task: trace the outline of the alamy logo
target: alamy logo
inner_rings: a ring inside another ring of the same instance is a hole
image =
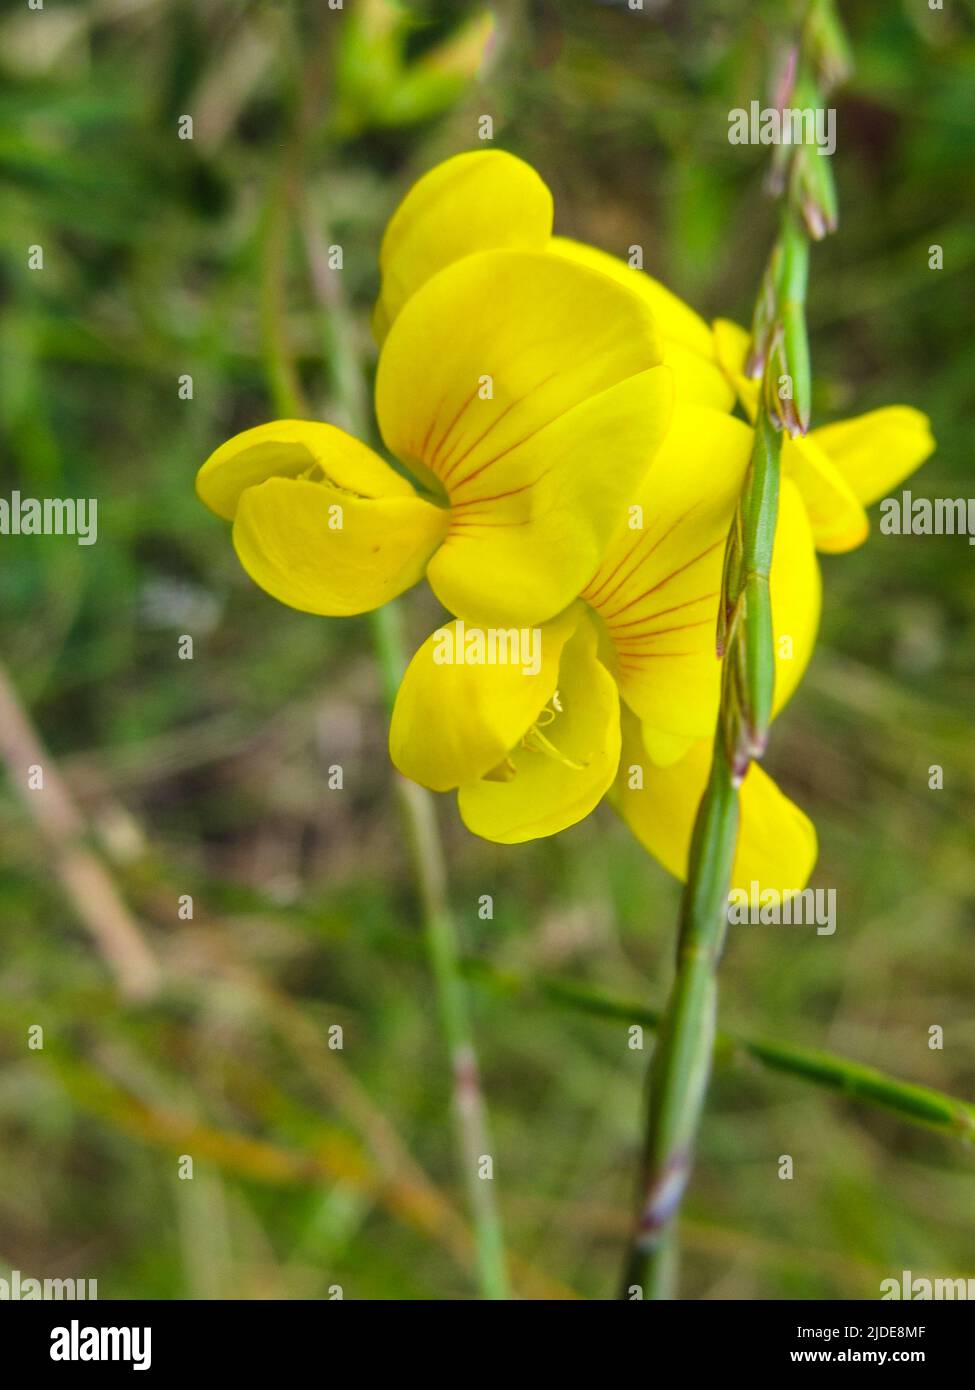
[[[910,1270],[903,1270],[900,1278],[892,1277],[882,1280],[880,1285],[882,1301],[893,1300],[920,1301],[975,1300],[975,1278],[937,1278],[915,1277]]]
[[[97,499],[51,498],[42,499],[23,497],[19,491],[14,491],[8,499],[0,497],[0,535],[66,535],[75,536],[79,545],[93,545],[97,540]]]
[[[506,629],[467,627],[462,619],[448,626],[438,629],[434,634],[433,662],[437,665],[505,665],[520,666],[524,675],[537,675],[541,667],[541,633],[539,628],[510,628]]]
[[[81,1326],[76,1318],[67,1326],[52,1328],[50,1358],[54,1361],[131,1361],[134,1370],[148,1370],[151,1365],[151,1327],[125,1327]]]
[[[63,1300],[97,1300],[97,1279],[49,1278],[42,1279],[23,1277],[19,1269],[12,1269],[9,1279],[0,1278],[0,1301]]]
[[[774,107],[762,108],[757,100],[753,100],[747,109],[735,108],[728,112],[729,127],[728,138],[731,144],[794,145],[816,146],[819,156],[832,155],[836,149],[835,108],[806,108]]]
[[[817,935],[833,935],[836,929],[836,889],[807,889],[790,892],[772,888],[762,889],[758,881],[752,880],[748,889],[734,888],[728,894],[727,922],[731,925],[816,925]]]
[[[975,499],[915,498],[909,490],[904,490],[900,497],[887,497],[880,502],[880,533],[887,535],[968,535],[969,545],[975,545]]]

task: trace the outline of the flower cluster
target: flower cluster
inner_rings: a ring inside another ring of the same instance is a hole
[[[461,818],[474,833],[506,844],[549,835],[585,818],[606,795],[647,850],[678,877],[684,875],[694,815],[707,776],[721,680],[714,640],[725,542],[750,456],[758,386],[744,374],[748,333],[728,320],[708,324],[655,279],[601,251],[554,235],[552,195],[533,169],[508,153],[485,151],[459,155],[434,168],[412,188],[391,219],[381,249],[382,286],[373,324],[381,348],[374,394],[378,429],[397,470],[364,443],[327,423],[285,420],[244,431],[217,449],[199,471],[198,493],[212,510],[233,523],[233,542],[246,573],[277,600],[310,613],[342,616],[373,610],[425,578],[452,618],[416,651],[399,690],[389,731],[392,761],[406,776],[438,792],[456,790]],[[784,443],[778,527],[770,582],[776,652],[776,713],[796,689],[814,646],[822,597],[816,551],[846,551],[866,539],[868,506],[922,463],[933,447],[927,419],[900,405],[814,430]],[[760,767],[753,765],[744,780],[734,884],[792,891],[805,885],[817,855],[814,827]]]

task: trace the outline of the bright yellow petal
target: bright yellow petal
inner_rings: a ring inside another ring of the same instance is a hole
[[[715,355],[711,334],[704,319],[661,283],[643,271],[630,266],[623,260],[597,248],[568,238],[558,236],[551,238],[550,251],[609,276],[643,298],[653,313],[662,334],[707,359],[713,360]]]
[[[663,362],[674,371],[676,402],[707,405],[720,410],[730,409],[734,402],[734,391],[717,362],[711,334],[704,320],[659,282],[620,259],[598,249],[566,238],[554,237],[549,248],[557,254],[607,275],[643,299],[653,314],[663,338]]]
[[[528,623],[545,621],[574,599],[600,557],[618,518],[645,471],[668,422],[672,384],[667,369],[650,370],[660,357],[659,338],[646,305],[604,276],[552,255],[497,251],[470,257],[441,272],[416,293],[397,319],[381,356],[377,381],[377,411],[385,442],[416,474],[440,486],[451,502],[451,536],[428,574],[434,590],[449,610],[473,622]]]
[[[325,483],[276,476],[256,486],[247,487],[237,505],[232,538],[241,564],[255,582],[280,602],[307,612],[333,617],[369,612],[421,580],[429,558],[446,533],[447,513],[412,494],[374,498],[359,498]]]
[[[912,473],[926,460],[936,447],[928,418],[921,412],[909,406],[892,406],[875,410],[854,418],[817,428],[809,436],[827,456],[863,505],[868,506],[880,499]]]
[[[760,381],[746,377],[744,369],[750,343],[750,333],[731,320],[719,319],[713,323],[713,334],[716,356],[728,380],[734,388],[746,414],[752,422],[756,419],[759,399]]]
[[[413,487],[360,440],[325,422],[280,420],[242,431],[215,450],[200,468],[196,483],[199,498],[216,514],[230,521],[234,518],[242,492],[273,477],[297,478],[304,474],[364,497],[413,497]]]
[[[722,372],[716,365],[674,340],[665,338],[663,361],[674,373],[675,385],[675,399],[679,402],[703,405],[715,409],[725,411],[731,410],[735,401],[735,393]]]
[[[657,445],[666,432],[673,388],[666,368],[656,368],[620,383],[558,418],[511,453],[504,473],[492,484],[486,475],[454,501],[447,539],[431,562],[427,577],[445,607],[480,622],[493,618],[516,623],[543,621],[573,600],[594,570]]]
[[[697,740],[689,736],[670,734],[644,722],[642,732],[644,749],[653,762],[660,766],[668,766],[682,759]]]
[[[645,754],[637,718],[623,709],[623,743],[618,777],[610,800],[641,844],[674,876],[685,880],[692,830],[710,768],[712,745],[707,739],[696,743],[683,759],[666,767],[657,767]],[[750,892],[753,881],[786,895],[804,888],[815,864],[818,849],[815,828],[807,816],[785,796],[758,764],[752,764],[741,787],[740,831],[730,887]]]
[[[445,266],[475,252],[503,248],[543,250],[551,233],[553,213],[551,193],[536,172],[520,159],[501,150],[481,150],[457,155],[434,167],[411,188],[389,221],[380,252],[382,290],[374,317],[375,336],[381,343],[406,300],[426,281]]]
[[[777,714],[793,694],[805,671],[815,645],[821,610],[822,582],[810,522],[804,503],[794,483],[784,476],[781,481],[777,525],[770,580],[773,635],[776,657],[776,674],[773,714]]]
[[[863,543],[869,531],[869,523],[864,508],[847,482],[817,441],[818,430],[803,438],[784,438],[781,457],[783,473],[795,482],[804,501],[810,520],[816,545],[819,550],[831,553],[845,552]]]
[[[436,791],[446,791],[492,771],[527,732],[557,687],[561,650],[578,623],[579,613],[574,609],[539,628],[526,630],[472,629],[459,622],[448,623],[431,635],[417,651],[405,672],[395,703],[390,730],[390,755],[395,766],[406,776]],[[517,659],[496,660],[500,652]],[[496,661],[487,659],[493,649]]]
[[[624,699],[655,729],[673,737],[699,739],[713,731],[719,693],[720,665],[715,652],[715,634],[725,542],[750,455],[752,434],[746,424],[718,411],[677,406],[671,427],[632,503],[643,512],[631,512],[617,531],[600,566],[581,595],[601,617],[615,653],[616,672]]]
[[[558,690],[549,707],[554,717],[532,732],[508,754],[503,779],[470,781],[459,788],[458,805],[463,822],[475,834],[500,843],[517,843],[557,833],[582,819],[591,812],[614,781],[620,752],[619,700],[615,682],[597,657],[597,637],[590,621],[584,617],[562,652],[558,673]]]

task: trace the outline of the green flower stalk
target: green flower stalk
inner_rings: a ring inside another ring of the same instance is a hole
[[[660,1024],[649,1076],[649,1103],[635,1226],[620,1297],[670,1298],[676,1271],[675,1226],[691,1171],[695,1138],[708,1086],[716,1032],[717,973],[726,934],[728,896],[739,828],[739,790],[751,761],[765,753],[774,695],[775,665],[769,579],[776,529],[783,436],[805,436],[810,422],[810,363],[805,317],[809,235],[817,238],[836,224],[831,174],[809,168],[828,161],[805,145],[792,152],[782,224],[757,300],[747,371],[762,380],[751,460],[727,542],[717,630],[717,650],[723,661],[721,700],[709,779],[695,822],[680,916],[675,979]],[[825,71],[831,79],[845,69],[838,56],[840,39],[830,0],[811,0],[794,73],[789,72],[783,90],[802,94],[811,106],[822,100],[816,78]]]

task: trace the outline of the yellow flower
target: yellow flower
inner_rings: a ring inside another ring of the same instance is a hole
[[[658,281],[605,252],[554,235],[551,193],[532,168],[503,151],[475,151],[446,160],[411,188],[389,224],[381,255],[383,283],[373,325],[380,342],[425,280],[451,262],[501,245],[541,251],[597,270],[628,290],[650,309],[661,332],[663,360],[675,377],[677,407],[671,431],[634,499],[650,519],[643,533],[623,523],[582,596],[599,634],[598,656],[622,692],[623,753],[611,800],[643,844],[673,873],[684,874],[695,812],[707,778],[720,683],[713,636],[723,546],[750,443],[750,432],[731,419],[719,425],[713,411],[731,411],[738,396],[750,420],[754,420],[758,386],[742,374],[748,336],[735,324],[720,319],[712,327]],[[820,580],[813,550],[841,551],[863,542],[869,529],[865,508],[921,464],[934,447],[925,415],[899,405],[812,431],[805,439],[784,440],[780,516],[772,578],[777,668],[775,712],[795,690],[814,642],[820,607]],[[559,806],[531,824],[531,782],[521,774],[534,762],[557,757],[559,724],[554,718],[549,747],[523,736],[545,705],[515,711],[505,734],[520,750],[503,781],[493,763],[487,775],[464,753],[471,727],[455,731],[451,712],[437,736],[453,739],[452,760],[431,787],[461,786],[461,811],[470,828],[499,840],[545,834],[581,818],[597,802],[605,770],[587,782],[586,798],[571,796],[578,770],[564,762],[547,776],[562,789]],[[747,888],[753,880],[786,891],[804,886],[816,858],[816,837],[812,824],[755,765],[743,783],[735,885]],[[392,755],[402,770],[422,781],[429,774],[416,750],[431,735],[417,714],[425,702],[413,698],[414,669],[403,686],[404,711],[398,720]],[[466,671],[465,724],[472,727],[480,716],[480,672]],[[486,775],[496,816],[490,829],[469,812]],[[427,672],[426,707],[447,708],[435,693],[438,677]],[[692,417],[687,406],[712,407]]]
[[[661,364],[660,338],[648,307],[600,273],[543,252],[498,248],[439,266],[427,261],[428,275],[399,311],[381,350],[375,390],[376,416],[384,443],[422,489],[395,471],[364,443],[322,422],[278,421],[246,431],[219,447],[198,472],[197,493],[212,510],[233,523],[233,541],[243,567],[259,585],[284,604],[322,615],[348,615],[374,609],[426,576],[449,611],[473,622],[540,623],[565,609],[589,578],[669,423],[673,391],[671,375]]]
[[[900,405],[880,408],[853,418],[813,429],[804,437],[783,439],[782,473],[796,482],[808,510],[817,548],[823,552],[842,553],[863,544],[870,530],[866,509],[922,465],[936,447],[927,416],[913,407]],[[748,417],[754,421],[757,409],[759,383],[745,376],[744,367],[749,345],[748,331],[728,320],[718,320],[713,329],[717,356]]]
[[[512,842],[554,833],[586,816],[616,782],[612,800],[643,844],[673,872],[682,872],[693,815],[703,785],[718,708],[720,666],[715,653],[715,626],[725,540],[747,466],[752,431],[741,421],[707,406],[677,406],[671,426],[578,603],[540,629],[538,670],[528,675],[519,659],[495,664],[437,659],[439,633],[427,640],[406,672],[394,710],[390,738],[391,759],[404,774],[437,791],[457,789],[460,814],[470,830],[495,841]],[[814,643],[820,604],[820,579],[809,523],[795,486],[784,482],[771,583],[778,660],[776,711],[798,684]],[[754,877],[769,887],[767,865],[779,863],[782,888],[802,888],[815,860],[815,834],[804,815],[760,771],[747,777],[743,792],[743,829],[735,885],[747,887]],[[636,763],[644,765],[642,790],[631,788]],[[620,708],[627,745],[620,762]],[[688,789],[675,799],[667,789],[675,782]]]

